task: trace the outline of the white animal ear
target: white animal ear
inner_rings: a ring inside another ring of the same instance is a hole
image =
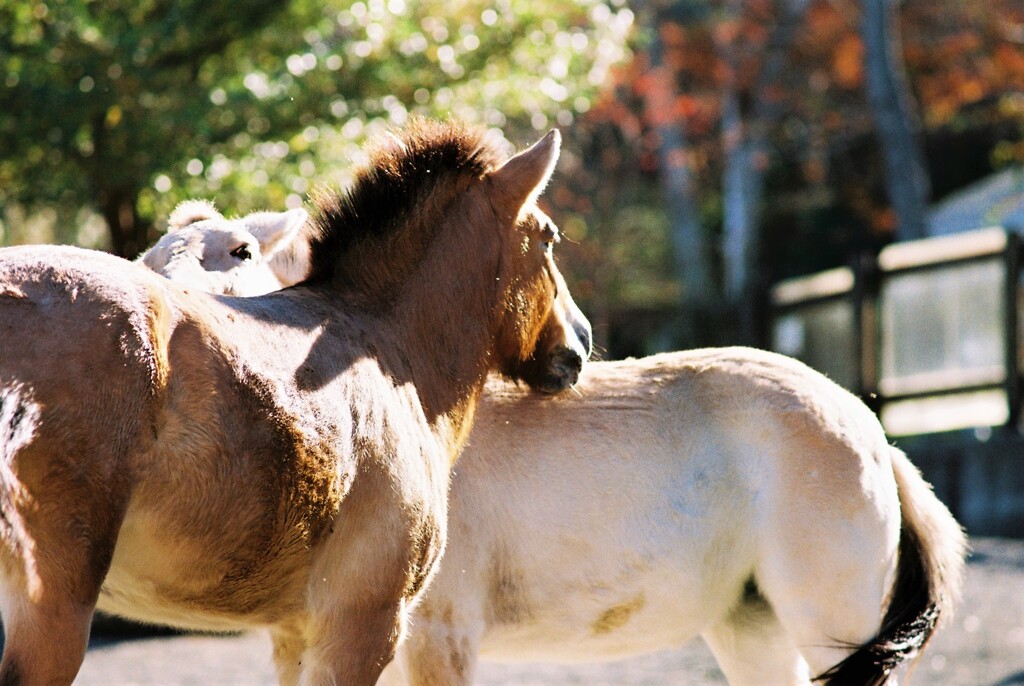
[[[517,211],[525,205],[530,204],[542,193],[552,174],[559,156],[561,139],[558,130],[553,129],[539,141],[524,151],[514,156],[498,169],[492,172],[490,176]]]
[[[260,212],[247,215],[243,220],[248,230],[256,237],[260,244],[261,251],[265,258],[290,244],[298,235],[301,229],[308,219],[308,213],[305,209],[299,208],[281,212]]]
[[[224,218],[211,201],[200,199],[191,199],[180,202],[171,213],[168,222],[168,233],[174,232],[199,221]]]

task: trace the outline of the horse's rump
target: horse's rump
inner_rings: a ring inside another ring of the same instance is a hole
[[[238,366],[238,352],[222,332],[231,320],[244,327],[244,316],[205,296],[186,294],[149,271],[103,254],[61,249],[60,269],[37,265],[38,249],[5,250],[3,270],[17,275],[17,295],[0,296],[0,318],[6,330],[0,345],[0,383],[7,391],[4,412],[12,417],[3,448],[9,467],[5,493],[25,493],[33,507],[16,506],[6,519],[49,516],[62,507],[81,529],[113,529],[122,523],[119,573],[109,578],[99,605],[147,619],[159,618],[129,609],[138,600],[133,579],[143,576],[170,605],[184,602],[200,610],[215,612],[231,607],[245,614],[275,602],[274,583],[294,575],[308,560],[310,546],[319,539],[337,509],[343,483],[353,468],[338,470],[325,434],[312,439],[298,429],[270,370],[253,354],[250,366]],[[38,416],[30,431],[17,404],[30,397]],[[95,576],[102,579],[114,548],[97,556]],[[39,541],[21,541],[20,553],[48,546]]]

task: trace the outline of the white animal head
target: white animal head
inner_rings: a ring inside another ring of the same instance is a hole
[[[262,295],[295,284],[305,278],[309,263],[308,243],[300,231],[309,214],[301,208],[282,212],[258,212],[234,219],[226,219],[209,201],[189,200],[179,204],[171,214],[167,234],[137,259],[154,271],[182,285],[217,294],[248,296]]]

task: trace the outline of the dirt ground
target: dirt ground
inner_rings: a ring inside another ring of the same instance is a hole
[[[954,621],[937,635],[909,682],[921,686],[1003,686],[1024,685],[1024,541],[997,539],[972,540],[974,551],[968,571],[964,602]],[[268,639],[261,634],[238,637],[205,637],[183,636],[122,640],[96,636],[75,685],[83,686],[142,685],[183,685],[251,686],[275,683]],[[726,684],[702,642],[696,640],[678,651],[664,652],[621,662],[587,665],[482,664],[478,680],[479,686],[658,686],[667,685],[706,686]]]

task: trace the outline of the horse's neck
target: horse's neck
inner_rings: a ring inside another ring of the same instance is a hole
[[[457,246],[446,246],[443,239],[433,246],[402,291],[402,295],[394,309],[397,332],[404,341],[418,395],[427,419],[459,446],[464,440],[476,401],[491,364],[494,333],[503,304],[503,282],[498,276],[500,250],[495,232],[478,231],[475,247],[462,233]],[[452,255],[465,257],[453,264]]]

